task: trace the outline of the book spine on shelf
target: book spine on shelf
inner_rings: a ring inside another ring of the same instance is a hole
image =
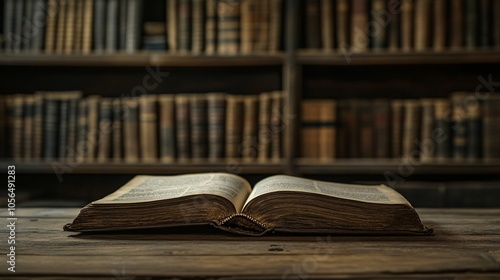
[[[423,162],[427,162],[432,160],[435,156],[435,145],[433,141],[433,134],[435,119],[435,114],[434,110],[435,100],[433,99],[421,99],[421,126],[419,150],[420,150],[420,160]]]
[[[14,22],[15,18],[15,0],[4,0],[4,6],[3,29],[3,33],[5,40],[5,50],[7,53],[12,51],[15,38],[14,39],[15,33],[15,26]]]
[[[434,0],[433,7],[433,15],[434,27],[430,28],[434,29],[433,36],[433,50],[438,52],[444,50],[447,44],[447,34],[448,30],[447,25],[448,15],[447,4],[446,0]]]
[[[179,51],[184,52],[189,52],[191,49],[191,2],[188,0],[179,0],[178,13],[178,35]]]
[[[351,35],[351,52],[362,52],[366,51],[370,43],[368,35],[366,29],[368,22],[368,0],[352,0]]]
[[[420,118],[420,103],[416,100],[406,100],[404,103],[404,119],[402,131],[403,132],[402,147],[402,154],[403,158],[411,158],[416,159],[417,157],[415,151],[418,151],[418,147],[416,143],[419,138]]]
[[[242,0],[241,3],[241,53],[246,54],[252,53],[254,50],[254,46],[256,34],[255,29],[255,25],[258,24],[258,12],[257,8],[258,6],[258,1],[252,0]]]
[[[435,132],[433,136],[435,139],[435,157],[438,161],[442,161],[451,157],[451,145],[452,141],[451,124],[451,112],[450,101],[447,99],[436,99],[434,102],[435,107],[434,110],[434,117],[435,121],[434,128]]]
[[[123,127],[124,141],[124,159],[126,163],[134,163],[139,161],[139,144],[139,120],[138,98],[130,98],[122,100],[123,111],[124,113]]]
[[[463,92],[452,93],[451,99],[453,108],[452,109],[452,132],[453,138],[452,151],[452,155],[453,159],[459,161],[465,159],[466,154],[467,142],[466,112],[465,107],[465,103],[466,97]]]
[[[205,25],[205,0],[192,0],[192,31],[192,48],[191,50],[193,54],[200,54],[204,49],[204,44],[205,38],[204,40],[205,32],[204,33]]]
[[[217,0],[206,0],[206,11],[205,34],[205,53],[211,55],[216,53],[217,47],[217,29],[218,31],[217,25],[218,21],[217,16]]]
[[[374,137],[373,114],[372,105],[369,100],[359,100],[359,115],[360,119],[359,124],[359,149],[360,153],[359,156],[363,158],[374,158]]]
[[[275,52],[279,51],[280,47],[281,38],[282,30],[282,20],[283,0],[271,0],[269,3],[269,10],[270,14],[269,25],[268,52]],[[333,41],[333,36],[332,39]]]
[[[359,100],[355,99],[349,99],[348,102],[348,109],[346,123],[347,127],[349,143],[349,149],[348,153],[350,158],[356,158],[362,156],[359,148],[360,138],[359,140],[360,123],[360,119]]]
[[[23,139],[22,144],[23,150],[22,155],[23,159],[28,160],[33,159],[33,120],[34,98],[32,95],[27,95],[24,99],[23,109],[24,113],[22,128],[23,130]]]
[[[258,96],[254,95],[248,95],[250,96],[245,96],[243,100],[244,104],[243,129],[243,135],[241,149],[241,153],[244,161],[250,162],[255,160],[257,156],[258,150],[257,134],[258,130],[258,124],[257,120],[258,116]]]
[[[42,159],[43,151],[43,135],[44,107],[44,103],[43,94],[36,92],[34,95],[33,121],[33,158],[37,160]]]
[[[321,22],[321,38],[322,46],[323,50],[330,51],[334,48],[334,39],[333,35],[334,25],[333,9],[334,1],[330,0],[321,0],[321,18],[320,16]]]
[[[84,13],[84,6],[85,2],[81,0],[77,0],[76,2],[75,15],[75,24],[74,29],[72,34],[74,43],[73,49],[72,51],[77,54],[81,53],[83,47],[82,42],[83,44],[83,31],[84,25],[83,27]]]
[[[395,99],[391,101],[391,112],[392,118],[391,125],[392,129],[391,134],[391,155],[394,159],[402,156],[402,136],[403,122],[404,118],[403,117],[404,111],[403,100]]]
[[[306,48],[311,49],[319,49],[321,46],[320,23],[320,5],[319,0],[309,0],[305,2],[305,11],[306,15],[305,22],[305,28],[306,32],[305,43]]]
[[[478,10],[477,5],[478,7],[478,0],[466,0],[465,5],[465,44],[466,48],[471,49],[475,48],[477,46],[478,32],[478,16],[477,14]]]
[[[455,50],[463,48],[464,44],[464,29],[465,19],[464,12],[465,14],[464,5],[464,0],[450,0],[450,20],[451,20],[449,25],[450,29],[450,48]]]
[[[64,93],[59,93],[59,108],[58,127],[59,125],[58,134],[59,139],[58,142],[58,158],[62,160],[67,158],[68,146],[68,130],[69,108],[69,103],[68,96]]]
[[[401,13],[399,10],[400,5],[395,7],[393,6],[389,6],[391,7],[386,11],[390,13],[391,19],[388,26],[387,31],[388,43],[387,41],[388,49],[391,52],[396,52],[400,50],[401,48]]]
[[[126,44],[125,51],[128,53],[134,53],[140,48],[142,24],[142,8],[143,2],[140,0],[128,0],[127,15],[127,25]]]
[[[336,25],[335,23],[336,29],[336,36],[337,48],[344,51],[348,49],[350,33],[349,32],[350,28],[349,13],[349,0],[337,0],[336,3]]]
[[[57,151],[58,143],[58,125],[57,121],[59,116],[58,117],[59,107],[59,101],[57,97],[53,94],[47,93],[45,97],[45,107],[44,130],[43,134],[44,136],[43,144],[44,142],[44,159],[49,160],[55,159],[58,155]]]
[[[93,6],[94,4],[94,0],[81,0],[85,2],[84,3],[83,26],[82,37],[82,54],[88,54],[91,52],[92,46],[92,24],[94,15],[94,11]]]
[[[55,53],[58,54],[64,54],[65,49],[66,31],[67,21],[68,7],[68,3],[67,1],[63,1],[61,2],[57,2],[59,7],[58,6],[57,21],[57,27],[55,37]]]
[[[76,6],[76,1],[79,1],[77,0],[67,0],[67,9],[65,25],[64,46],[64,53],[67,54],[73,54],[74,44],[75,23],[76,11],[75,12]]]
[[[45,42],[44,49],[46,54],[51,54],[53,53],[55,49],[56,23],[57,14],[59,11],[59,7],[57,4],[56,0],[48,0],[47,5],[47,20],[45,32]]]
[[[412,50],[414,46],[413,38],[414,30],[414,5],[413,0],[402,0],[401,7],[401,50],[407,52]]]
[[[336,146],[337,132],[336,127],[337,105],[335,100],[329,99],[331,100],[324,100],[321,104],[319,116],[320,123],[319,136],[319,160],[333,160],[336,156]]]
[[[431,15],[431,0],[416,0],[415,9],[415,22],[414,29],[415,27],[414,36],[415,36],[414,43],[414,47],[416,51],[424,51],[428,49],[430,45],[430,29],[432,16]]]
[[[21,0],[25,2],[24,4],[24,8],[22,20],[22,33],[20,34],[22,37],[22,49],[31,51],[31,42],[33,38],[33,34],[31,33],[30,33],[32,29],[31,28],[34,28],[33,25],[30,20],[33,16],[34,10],[34,0]],[[30,26],[30,31],[27,30],[26,26]]]
[[[482,156],[482,138],[481,140],[482,132],[481,105],[476,97],[475,99],[474,93],[468,95],[469,98],[467,98],[465,103],[466,119],[466,138],[467,136],[466,145],[466,159],[474,161],[480,159]]]
[[[87,145],[86,162],[94,162],[97,155],[97,146],[99,134],[99,102],[100,96],[94,95],[88,97],[87,100],[88,119],[87,126],[88,129],[87,134]]]
[[[127,42],[127,18],[128,0],[120,0],[119,6],[119,10],[118,35],[118,44],[117,48],[120,50],[126,50]]]
[[[254,25],[258,25],[258,27],[255,31],[256,39],[254,46],[254,50],[260,52],[267,51],[268,47],[269,31],[269,17],[270,13],[269,8],[269,0],[258,0],[257,13],[257,22],[254,23]]]
[[[78,103],[78,114],[77,133],[76,156],[76,162],[79,163],[84,162],[87,157],[87,149],[88,125],[88,104],[87,99],[80,99]]]
[[[217,4],[218,26],[218,41],[217,46],[218,48],[217,53],[224,55],[233,55],[239,53],[239,44],[240,38],[239,39],[240,30],[240,0],[219,0]]]
[[[500,139],[500,95],[491,95],[488,99],[484,101],[482,114],[483,124],[482,144],[483,148],[483,157],[485,160],[500,159],[500,145],[498,145],[498,139]]]
[[[491,39],[492,31],[491,27],[492,19],[491,20],[492,10],[493,6],[492,5],[491,0],[479,0],[479,11],[478,15],[479,23],[479,30],[478,34],[479,40],[479,46],[486,47],[491,46]],[[497,0],[492,1],[498,2]]]
[[[94,37],[93,44],[93,48],[95,52],[99,53],[104,51],[105,47],[105,36],[106,36],[105,32],[106,4],[106,0],[94,0],[94,8],[93,37]]]
[[[208,154],[209,160],[214,161],[220,160],[224,157],[225,153],[225,128],[226,98],[225,94],[219,93],[211,93],[207,95],[208,103]]]
[[[337,121],[338,124],[337,129],[338,134],[337,149],[336,153],[338,158],[348,158],[349,145],[350,143],[348,139],[349,134],[348,129],[347,121],[348,115],[348,101],[344,99],[337,101],[338,108],[337,109],[338,114]]]
[[[112,130],[112,125],[113,121],[112,116],[112,98],[101,98],[99,106],[99,124],[98,135],[97,160],[99,162],[108,162],[111,156]]]
[[[176,133],[175,128],[175,109],[174,96],[169,94],[167,95],[159,95],[159,137],[160,141],[159,145],[160,149],[160,158],[162,162],[167,163],[172,163],[175,159],[175,137]]]
[[[177,0],[166,0],[166,14],[167,22],[166,20],[167,25],[168,49],[170,52],[174,52],[178,50],[178,33],[177,35],[178,27],[178,15]],[[214,1],[216,0],[211,0]]]
[[[9,119],[11,119],[10,128],[11,143],[10,144],[11,151],[11,155],[14,160],[18,160],[22,159],[23,153],[23,146],[22,148],[23,140],[23,131],[24,99],[24,95],[18,94],[9,97],[8,103]]]
[[[387,30],[386,25],[391,23],[389,22],[385,23],[380,17],[384,17],[384,13],[388,13],[386,10],[387,5],[386,0],[372,0],[372,4],[370,12],[370,17],[373,30],[372,31],[373,40],[372,43],[373,50],[378,51],[385,49],[387,44]],[[392,14],[390,19],[392,20]]]
[[[118,29],[118,0],[108,0],[106,12],[107,12],[105,38],[105,48],[108,53],[114,53],[117,49],[117,45],[118,39],[117,41]]]
[[[11,41],[12,48],[15,52],[19,52],[22,50],[23,46],[23,18],[24,4],[24,0],[17,0],[16,2],[15,0],[14,29],[14,33],[12,34]]]
[[[139,98],[139,104],[140,136],[141,158],[142,162],[155,162],[157,159],[157,148],[158,144],[157,141],[158,137],[157,132],[158,123],[157,114],[157,101],[158,99],[156,95],[144,95]]]
[[[124,114],[122,105],[121,98],[114,98],[112,101],[112,117],[113,121],[112,126],[112,158],[114,162],[121,162],[123,159],[123,136],[124,138],[123,130],[123,126]]]
[[[375,99],[373,102],[373,110],[374,132],[374,147],[375,149],[374,156],[378,158],[390,158],[390,108],[391,110],[389,99]]]
[[[320,154],[319,149],[319,141],[320,137],[319,132],[320,129],[318,125],[320,121],[320,109],[321,103],[315,100],[303,100],[301,103],[301,116],[302,116],[300,133],[301,153],[301,157],[309,159],[315,159],[319,158]]]
[[[493,43],[496,48],[500,48],[500,1],[493,1],[492,15],[492,19]]]
[[[183,94],[179,94],[175,96],[176,137],[177,149],[177,157],[180,162],[185,162],[189,160],[191,156],[190,147],[190,138],[189,107],[189,95]]]
[[[208,153],[207,144],[207,100],[205,96],[201,94],[194,94],[190,96],[190,113],[191,135],[191,139],[192,159],[202,159],[207,158]]]
[[[258,154],[258,161],[265,161],[269,160],[270,156],[271,142],[271,131],[270,127],[271,113],[271,97],[270,93],[261,93],[259,96],[259,122],[258,141],[259,145]]]
[[[284,96],[283,92],[279,91],[275,91],[271,93],[272,102],[271,100],[271,118],[270,122],[271,134],[271,161],[279,161],[283,156],[283,132],[285,128],[283,121],[283,114],[284,110],[283,108],[284,100]]]
[[[236,96],[228,95],[226,99],[227,105],[226,110],[226,148],[225,150],[226,158],[230,159],[241,158],[241,153],[239,152],[239,148],[242,142],[242,132],[243,118],[242,114],[243,110],[243,98],[240,96]]]
[[[73,162],[76,157],[77,137],[77,121],[78,116],[77,113],[78,102],[81,97],[81,92],[75,92],[68,93],[68,136],[67,157]]]

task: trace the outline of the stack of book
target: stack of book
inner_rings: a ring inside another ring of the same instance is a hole
[[[284,126],[283,116],[284,94],[278,91],[253,95],[232,95],[223,93],[146,95],[139,97],[108,98],[95,95],[83,97],[80,91],[72,92],[37,92],[33,95],[19,94],[0,97],[0,133],[7,136],[0,140],[0,156],[20,160],[34,160],[84,162],[123,162],[127,163],[144,162],[191,162],[195,161],[220,162],[226,159],[234,159],[251,162],[279,162],[283,156],[282,148]]]
[[[301,139],[302,157],[325,160],[336,158],[410,158],[423,162],[430,161],[437,162],[451,161],[500,159],[500,147],[497,142],[500,136],[500,95],[485,95],[466,92],[454,92],[450,98],[408,99],[383,99],[365,100],[359,99],[337,100],[305,100],[302,104],[302,118]]]
[[[303,0],[304,10],[303,47],[311,49],[322,49],[328,51],[336,50],[340,51],[359,52],[386,50],[393,51],[438,51],[449,50],[474,49],[493,46],[500,47],[500,2],[495,0],[403,0],[399,1],[375,0]]]

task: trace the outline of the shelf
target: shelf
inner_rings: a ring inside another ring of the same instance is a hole
[[[311,160],[302,159],[298,159],[295,166],[298,173],[303,174],[343,175],[356,174],[384,175],[385,172],[390,172],[397,175],[400,174],[404,175],[409,173],[410,168],[415,168],[411,174],[420,174],[431,175],[435,174],[464,175],[496,174],[500,174],[500,160],[484,162],[480,161],[474,162],[461,162],[451,161],[435,163],[423,163],[417,162],[411,166],[407,163],[400,160],[402,159],[340,159],[330,162],[319,163]],[[402,172],[399,171],[401,168]]]
[[[298,63],[306,65],[400,65],[423,64],[475,64],[496,63],[500,63],[500,49],[484,49],[486,50],[466,51],[427,52],[376,52],[350,53],[344,54],[340,52],[333,52],[329,53],[321,50],[302,50],[298,52]]]
[[[63,55],[59,54],[55,55],[37,54],[22,53],[16,54],[0,54],[0,65],[25,66],[101,66],[106,67],[158,65],[159,66],[185,66],[189,67],[218,66],[276,66],[283,65],[284,61],[284,53],[228,56],[187,55],[170,54],[165,52],[139,52],[132,54],[123,53],[105,54],[73,55]]]
[[[16,173],[21,174],[55,174],[56,169],[65,174],[175,174],[192,173],[215,172],[224,172],[238,174],[276,174],[285,173],[285,165],[283,162],[271,163],[245,163],[235,160],[218,163],[199,162],[191,163],[174,163],[170,164],[156,163],[135,163],[131,164],[119,163],[85,163],[77,165],[73,168],[64,164],[59,165],[48,162],[18,162],[14,163],[10,162],[2,162],[0,166],[7,165],[16,165]]]

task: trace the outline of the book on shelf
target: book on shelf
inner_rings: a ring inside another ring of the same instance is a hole
[[[160,159],[163,162],[169,163],[174,161],[175,157],[175,106],[174,99],[173,95],[159,95],[158,99],[159,105],[159,137]]]
[[[218,48],[217,53],[223,55],[232,55],[236,54],[240,51],[239,47],[240,39],[240,19],[241,15],[240,10],[240,0],[219,0],[217,3],[218,29],[217,46]]]
[[[158,148],[157,125],[158,127],[157,99],[158,99],[156,95],[144,95],[139,97],[139,108],[140,148],[141,160],[144,162],[155,162],[158,157],[157,152]]]
[[[225,147],[224,143],[226,128],[225,124],[226,120],[226,95],[223,93],[207,93],[208,127],[208,157],[210,161],[217,161],[223,159],[225,155]]]
[[[367,50],[370,43],[370,39],[367,32],[368,16],[369,6],[368,8],[369,3],[368,0],[352,0],[351,29],[351,52],[363,52]]]
[[[326,160],[331,160],[335,158],[336,136],[337,131],[336,126],[336,100],[329,100],[319,99],[317,100],[304,100],[302,103],[302,122],[301,127],[302,157],[307,158],[316,158],[321,161]]]
[[[246,180],[239,176],[222,173],[204,173],[198,174],[171,176],[137,176],[113,193],[84,207],[73,221],[64,226],[65,231],[98,232],[162,228],[167,231],[172,227],[179,227],[195,225],[205,225],[236,234],[258,236],[275,233],[353,234],[362,235],[432,235],[432,229],[423,225],[416,211],[404,197],[394,190],[384,185],[372,186],[332,183],[282,175],[268,177],[256,183],[253,188]]]
[[[122,102],[120,98],[113,98],[112,103],[112,157],[115,162],[121,162],[123,158],[123,129],[124,113],[122,105]]]
[[[139,145],[140,145],[139,138],[139,112],[138,105],[139,107],[138,99],[134,97],[131,97],[126,99],[122,100],[122,104],[124,113],[123,127],[124,143],[124,159],[126,163],[134,163],[139,161],[140,152],[138,151],[140,150]]]
[[[320,19],[321,21],[320,12],[320,4],[319,0],[309,0],[305,2],[305,11],[306,15],[305,22],[305,47],[309,49],[319,49],[321,46],[321,27],[320,29],[321,24]]]
[[[113,107],[112,102],[113,102],[112,98],[101,98],[99,106],[98,136],[97,143],[97,158],[96,156],[98,162],[107,162],[111,158],[112,148],[112,134],[113,116],[112,111]]]

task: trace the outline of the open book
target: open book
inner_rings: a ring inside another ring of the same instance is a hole
[[[260,235],[270,232],[361,234],[430,234],[432,230],[425,227],[421,222],[417,213],[405,198],[392,189],[384,185],[372,186],[332,183],[281,175],[273,176],[260,181],[252,188],[246,180],[239,176],[222,173],[208,173],[176,176],[137,176],[113,193],[84,207],[73,222],[64,226],[65,230],[83,232],[154,228],[207,224],[230,232],[251,235]]]

